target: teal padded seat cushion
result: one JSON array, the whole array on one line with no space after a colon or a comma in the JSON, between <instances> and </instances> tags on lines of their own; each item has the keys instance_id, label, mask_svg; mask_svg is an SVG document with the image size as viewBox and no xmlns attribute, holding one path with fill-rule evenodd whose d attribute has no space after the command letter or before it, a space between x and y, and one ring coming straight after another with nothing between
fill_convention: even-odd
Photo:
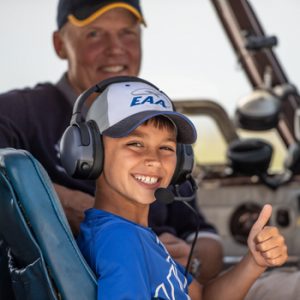
<instances>
[{"instance_id":1,"label":"teal padded seat cushion","mask_svg":"<svg viewBox=\"0 0 300 300\"><path fill-rule=\"evenodd\" d=\"M97 282L93 273L83 258L72 234L59 200L51 182L45 170L33 156L26 150L0 149L0 168L1 172L0 193L0 236L2 235L9 248L13 249L13 253L17 258L20 266L29 261L36 262L41 266L46 266L44 280L49 283L53 281L55 288L63 299L78 300L97 299ZM22 228L17 238L11 230L13 226L9 222L20 222ZM20 239L23 243L20 248ZM52 293L48 298L52 299ZM5 206L2 201L6 201Z\"/></svg>"}]
</instances>

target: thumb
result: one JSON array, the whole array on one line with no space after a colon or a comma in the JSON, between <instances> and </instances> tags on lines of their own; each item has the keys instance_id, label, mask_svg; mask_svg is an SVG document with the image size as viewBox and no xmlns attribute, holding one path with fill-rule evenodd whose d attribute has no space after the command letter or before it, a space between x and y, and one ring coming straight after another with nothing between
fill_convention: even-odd
<instances>
[{"instance_id":1,"label":"thumb","mask_svg":"<svg viewBox=\"0 0 300 300\"><path fill-rule=\"evenodd\" d=\"M270 204L266 204L261 211L257 220L252 227L250 234L251 236L255 236L262 230L269 220L271 216L272 212L272 207Z\"/></svg>"}]
</instances>

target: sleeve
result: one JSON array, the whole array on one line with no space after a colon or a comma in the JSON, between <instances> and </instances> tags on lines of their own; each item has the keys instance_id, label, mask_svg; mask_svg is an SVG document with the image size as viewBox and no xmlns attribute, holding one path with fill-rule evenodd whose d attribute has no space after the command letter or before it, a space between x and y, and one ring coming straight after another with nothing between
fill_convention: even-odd
<instances>
[{"instance_id":1,"label":"sleeve","mask_svg":"<svg viewBox=\"0 0 300 300\"><path fill-rule=\"evenodd\" d=\"M178 202L173 203L168 205L161 203L157 201L153 203L150 207L149 218L149 225L154 231L158 236L166 232L185 239L188 236L196 231L197 227L197 222L199 222L199 227L201 234L211 234L217 236L217 232L214 226L207 222L200 209L196 207L196 201L194 200L188 203L197 210L199 215L197 219L193 212L182 203Z\"/></svg>"},{"instance_id":2,"label":"sleeve","mask_svg":"<svg viewBox=\"0 0 300 300\"><path fill-rule=\"evenodd\" d=\"M27 149L30 147L30 144L26 137L29 133L30 129L29 128L30 124L27 113L27 109L24 105L23 96L21 91L12 91L7 93L0 95L0 148L9 147Z\"/></svg>"},{"instance_id":3,"label":"sleeve","mask_svg":"<svg viewBox=\"0 0 300 300\"><path fill-rule=\"evenodd\" d=\"M200 233L206 234L213 235L217 238L217 232L214 226L207 222L201 211L197 205L197 201L195 197L189 204L198 211L198 217L183 203L177 201L167 205L159 201L155 201L155 202L151 204L149 214L149 225L154 231L158 236L165 232L170 233L181 238L185 239L196 231L198 223L199 225ZM193 192L191 189L189 184L182 184L180 187L180 194L184 196L190 196Z\"/></svg>"},{"instance_id":4,"label":"sleeve","mask_svg":"<svg viewBox=\"0 0 300 300\"><path fill-rule=\"evenodd\" d=\"M151 295L151 289L148 276L146 262L144 256L141 242L136 232L129 226L124 225L116 224L117 226L110 226L110 228L104 231L101 231L101 236L97 235L96 241L94 247L95 252L92 256L95 260L92 259L92 266L94 263L94 268L98 277L98 299L116 300L135 299L150 299Z\"/></svg>"},{"instance_id":5,"label":"sleeve","mask_svg":"<svg viewBox=\"0 0 300 300\"><path fill-rule=\"evenodd\" d=\"M186 206L182 203L178 202L175 202L169 205L168 210L168 222L167 220L168 225L176 229L177 236L185 240L190 234L194 233L197 229L199 223L199 232L205 232L215 234L217 234L215 227L211 224L207 222L200 209L196 205L196 201L194 200L188 203L195 208L198 212L198 217Z\"/></svg>"}]
</instances>

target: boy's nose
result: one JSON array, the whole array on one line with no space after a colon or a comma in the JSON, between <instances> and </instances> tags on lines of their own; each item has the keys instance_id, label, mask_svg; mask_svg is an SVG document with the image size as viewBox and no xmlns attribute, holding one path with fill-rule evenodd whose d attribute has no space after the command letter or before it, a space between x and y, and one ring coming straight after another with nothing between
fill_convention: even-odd
<instances>
[{"instance_id":1,"label":"boy's nose","mask_svg":"<svg viewBox=\"0 0 300 300\"><path fill-rule=\"evenodd\" d=\"M145 161L145 165L149 167L159 167L160 165L160 161L156 159L146 159Z\"/></svg>"},{"instance_id":2,"label":"boy's nose","mask_svg":"<svg viewBox=\"0 0 300 300\"><path fill-rule=\"evenodd\" d=\"M153 151L149 150L148 149L147 154L145 158L145 165L151 167L159 167L161 164L160 160L159 155L156 151L152 150Z\"/></svg>"}]
</instances>

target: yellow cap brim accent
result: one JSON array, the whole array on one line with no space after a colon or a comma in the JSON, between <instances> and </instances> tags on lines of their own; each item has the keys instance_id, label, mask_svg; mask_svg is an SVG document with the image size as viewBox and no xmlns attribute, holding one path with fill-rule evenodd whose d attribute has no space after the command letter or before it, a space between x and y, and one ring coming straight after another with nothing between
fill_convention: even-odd
<instances>
[{"instance_id":1,"label":"yellow cap brim accent","mask_svg":"<svg viewBox=\"0 0 300 300\"><path fill-rule=\"evenodd\" d=\"M125 3L119 2L120 3L115 3L107 5L101 8L95 12L87 18L83 20L81 20L77 19L74 15L70 14L68 17L69 22L75 26L79 27L83 27L89 24L106 12L114 8L124 8L131 12L138 20L140 22L146 26L146 24L142 16L138 10L132 6Z\"/></svg>"}]
</instances>

